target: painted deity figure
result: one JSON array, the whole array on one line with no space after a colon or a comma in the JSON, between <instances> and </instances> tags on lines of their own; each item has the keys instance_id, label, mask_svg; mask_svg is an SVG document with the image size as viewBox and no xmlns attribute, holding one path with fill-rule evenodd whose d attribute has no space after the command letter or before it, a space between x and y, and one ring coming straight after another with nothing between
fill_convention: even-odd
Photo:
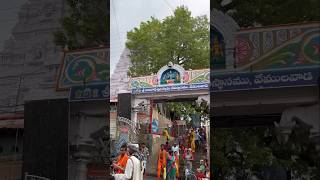
<instances>
[{"instance_id":1,"label":"painted deity figure","mask_svg":"<svg viewBox=\"0 0 320 180\"><path fill-rule=\"evenodd\" d=\"M214 56L219 57L223 57L223 55L222 50L223 50L221 46L221 42L219 42L219 38L216 36L214 39L213 46L213 50L212 48Z\"/></svg>"}]
</instances>

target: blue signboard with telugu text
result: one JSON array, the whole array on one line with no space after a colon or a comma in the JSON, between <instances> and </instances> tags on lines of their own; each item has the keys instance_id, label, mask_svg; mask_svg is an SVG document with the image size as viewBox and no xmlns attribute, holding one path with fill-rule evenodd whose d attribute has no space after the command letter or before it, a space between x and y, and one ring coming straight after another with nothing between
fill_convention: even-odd
<instances>
[{"instance_id":1,"label":"blue signboard with telugu text","mask_svg":"<svg viewBox=\"0 0 320 180\"><path fill-rule=\"evenodd\" d=\"M132 92L133 94L148 93L152 93L169 92L179 91L194 90L199 90L203 89L205 90L209 90L209 83L198 83L196 84L181 84L169 86L160 86L147 88L133 89L132 88Z\"/></svg>"},{"instance_id":2,"label":"blue signboard with telugu text","mask_svg":"<svg viewBox=\"0 0 320 180\"><path fill-rule=\"evenodd\" d=\"M214 92L226 91L241 90L259 89L270 88L288 87L307 86L317 85L319 80L320 72L319 66L315 68L294 69L290 69L275 71L276 70L270 71L266 71L247 73L240 73L218 74L211 74L211 91Z\"/></svg>"},{"instance_id":3,"label":"blue signboard with telugu text","mask_svg":"<svg viewBox=\"0 0 320 180\"><path fill-rule=\"evenodd\" d=\"M79 86L71 87L71 88L69 96L69 100L70 102L75 101L80 101L99 100L107 100L107 99L109 95L108 93L109 91L107 84L98 84L96 85L83 86Z\"/></svg>"}]
</instances>

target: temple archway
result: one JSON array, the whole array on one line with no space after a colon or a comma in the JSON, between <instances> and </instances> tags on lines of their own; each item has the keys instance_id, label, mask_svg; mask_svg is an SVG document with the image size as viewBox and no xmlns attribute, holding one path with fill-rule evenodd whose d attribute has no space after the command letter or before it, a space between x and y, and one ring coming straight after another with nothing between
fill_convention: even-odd
<instances>
[{"instance_id":1,"label":"temple archway","mask_svg":"<svg viewBox=\"0 0 320 180\"><path fill-rule=\"evenodd\" d=\"M235 36L236 32L240 29L239 25L229 16L215 9L214 8L211 12L210 21L210 41L214 44L215 41L217 45L217 46L220 45L220 49L222 50L224 56L223 57L219 56L219 60L218 61L215 53L214 54L211 48L211 61L216 61L218 62L218 66L217 69L233 69L235 60L234 56L235 46ZM212 62L210 63L214 63L216 62ZM224 62L224 66L222 66L223 64Z\"/></svg>"}]
</instances>

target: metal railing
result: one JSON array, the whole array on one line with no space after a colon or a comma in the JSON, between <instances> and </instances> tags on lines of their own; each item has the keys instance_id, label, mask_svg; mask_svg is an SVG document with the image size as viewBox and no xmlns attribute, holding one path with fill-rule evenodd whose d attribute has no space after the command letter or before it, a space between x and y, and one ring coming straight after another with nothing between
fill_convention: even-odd
<instances>
[{"instance_id":1,"label":"metal railing","mask_svg":"<svg viewBox=\"0 0 320 180\"><path fill-rule=\"evenodd\" d=\"M138 138L139 133L140 135L139 128L135 123L136 122L134 122L129 119L122 117L118 116L117 120L119 124L119 122L121 122L127 125L129 125L130 129L129 129L130 131L129 138L131 142L137 142Z\"/></svg>"}]
</instances>

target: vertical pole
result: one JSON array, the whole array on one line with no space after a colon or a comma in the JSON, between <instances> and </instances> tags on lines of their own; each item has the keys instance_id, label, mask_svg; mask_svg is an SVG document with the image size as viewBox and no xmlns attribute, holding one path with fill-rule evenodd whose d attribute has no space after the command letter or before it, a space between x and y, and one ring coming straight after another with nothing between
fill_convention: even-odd
<instances>
[{"instance_id":1,"label":"vertical pole","mask_svg":"<svg viewBox=\"0 0 320 180\"><path fill-rule=\"evenodd\" d=\"M149 131L151 135L152 133L152 121L153 107L153 103L151 99L150 102L150 114L149 112L150 116L150 117L149 121L150 119L149 127Z\"/></svg>"},{"instance_id":2,"label":"vertical pole","mask_svg":"<svg viewBox=\"0 0 320 180\"><path fill-rule=\"evenodd\" d=\"M207 143L206 141L207 151L207 157L209 166L210 168L210 156L211 152L210 154L211 149L210 144L211 139L210 138L211 131L210 126L210 122L207 118L206 123L206 139Z\"/></svg>"},{"instance_id":3,"label":"vertical pole","mask_svg":"<svg viewBox=\"0 0 320 180\"><path fill-rule=\"evenodd\" d=\"M67 124L68 128L67 127L68 134L67 132L68 136L67 138L68 146L67 150L68 158L67 156L68 161L67 170L68 168L67 173L67 177L69 177L70 171L70 167L69 169L70 165L71 158L70 154L71 150L70 152L70 146L71 142L69 134L71 127L70 128L71 124L71 104L69 100L68 105L68 126Z\"/></svg>"}]
</instances>

